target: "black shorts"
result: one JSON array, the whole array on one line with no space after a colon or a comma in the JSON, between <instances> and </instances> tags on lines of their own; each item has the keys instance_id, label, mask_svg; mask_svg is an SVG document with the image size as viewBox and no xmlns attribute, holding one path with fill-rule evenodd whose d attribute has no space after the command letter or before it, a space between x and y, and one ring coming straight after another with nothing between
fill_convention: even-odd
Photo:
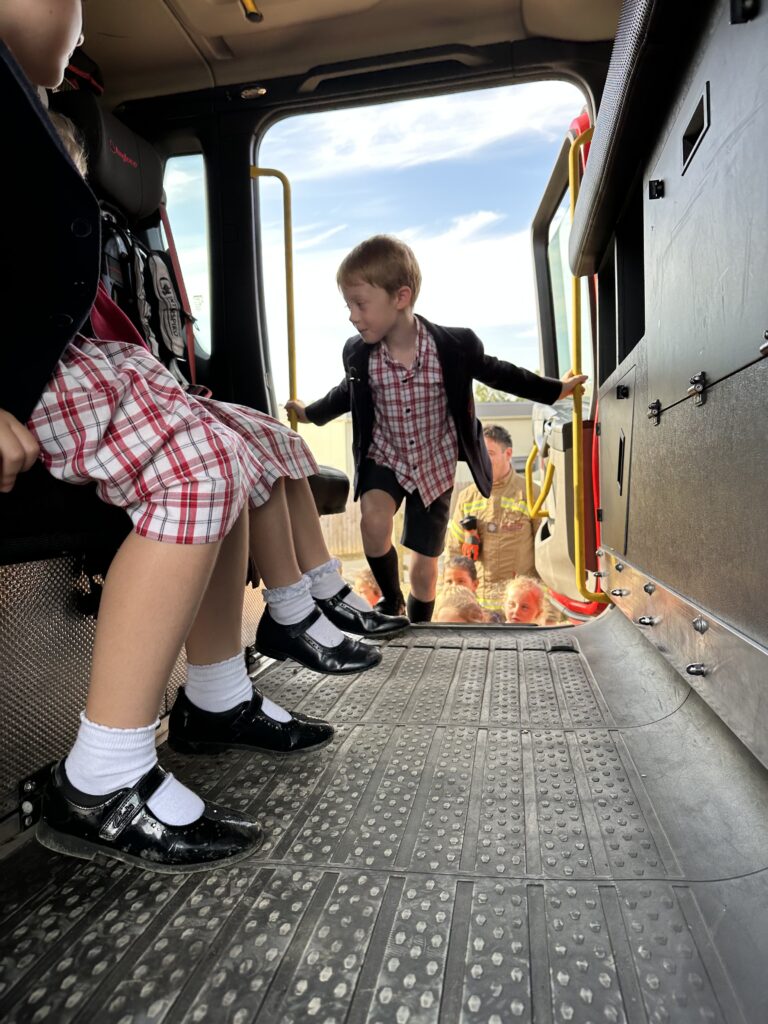
<instances>
[{"instance_id":1,"label":"black shorts","mask_svg":"<svg viewBox=\"0 0 768 1024\"><path fill-rule=\"evenodd\" d=\"M363 462L359 475L359 495L375 489L382 490L392 497L398 509L405 497L405 515L401 544L410 550L429 557L438 557L444 549L445 537L450 515L450 503L453 487L448 490L433 501L428 508L424 505L418 490L410 494L401 486L392 470L366 458Z\"/></svg>"}]
</instances>

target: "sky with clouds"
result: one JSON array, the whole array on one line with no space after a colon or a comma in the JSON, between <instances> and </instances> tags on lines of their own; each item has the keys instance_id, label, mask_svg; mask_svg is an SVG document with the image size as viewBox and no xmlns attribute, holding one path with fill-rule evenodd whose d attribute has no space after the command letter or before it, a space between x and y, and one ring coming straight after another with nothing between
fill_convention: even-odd
<instances>
[{"instance_id":1,"label":"sky with clouds","mask_svg":"<svg viewBox=\"0 0 768 1024\"><path fill-rule=\"evenodd\" d=\"M535 370L539 363L530 238L530 225L570 121L584 106L578 89L562 82L541 82L293 117L272 126L263 140L258 157L260 166L278 168L287 174L292 184L298 378L298 396L309 403L342 379L341 347L353 332L335 282L336 269L347 252L362 239L379 232L392 233L411 244L421 265L424 282L416 309L437 324L473 327L490 353ZM170 210L192 306L204 332L208 324L204 222L199 215L203 172L195 157L174 160L165 177ZM278 402L288 397L281 187L274 180L260 182L264 281L273 375Z\"/></svg>"}]
</instances>

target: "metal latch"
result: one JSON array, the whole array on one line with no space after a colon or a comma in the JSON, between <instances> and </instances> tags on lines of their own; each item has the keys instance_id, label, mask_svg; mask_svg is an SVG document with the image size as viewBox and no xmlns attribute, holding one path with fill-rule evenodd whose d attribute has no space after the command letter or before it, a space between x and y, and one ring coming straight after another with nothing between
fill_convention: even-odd
<instances>
[{"instance_id":1,"label":"metal latch","mask_svg":"<svg viewBox=\"0 0 768 1024\"><path fill-rule=\"evenodd\" d=\"M693 405L698 406L703 405L706 399L705 387L706 387L706 371L700 371L689 378L690 386L687 391L688 396L693 396Z\"/></svg>"},{"instance_id":2,"label":"metal latch","mask_svg":"<svg viewBox=\"0 0 768 1024\"><path fill-rule=\"evenodd\" d=\"M661 403L660 399L656 399L648 405L648 418L652 421L654 425L659 425L661 412Z\"/></svg>"}]
</instances>

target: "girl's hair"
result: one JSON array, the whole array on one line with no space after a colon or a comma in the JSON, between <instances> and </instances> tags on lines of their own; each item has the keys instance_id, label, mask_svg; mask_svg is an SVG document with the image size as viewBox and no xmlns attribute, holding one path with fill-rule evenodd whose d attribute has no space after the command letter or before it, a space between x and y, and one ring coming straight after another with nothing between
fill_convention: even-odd
<instances>
[{"instance_id":1,"label":"girl's hair","mask_svg":"<svg viewBox=\"0 0 768 1024\"><path fill-rule=\"evenodd\" d=\"M436 601L435 615L443 608L448 607L456 609L468 621L482 622L486 621L485 614L474 593L466 587L458 585L446 585L441 591Z\"/></svg>"},{"instance_id":2,"label":"girl's hair","mask_svg":"<svg viewBox=\"0 0 768 1024\"><path fill-rule=\"evenodd\" d=\"M410 287L412 294L412 305L416 302L421 287L421 272L417 261L410 247L400 240L388 235L376 235L357 245L343 260L337 272L337 286L341 288L362 281L372 286L385 289L391 296L404 286Z\"/></svg>"},{"instance_id":3,"label":"girl's hair","mask_svg":"<svg viewBox=\"0 0 768 1024\"><path fill-rule=\"evenodd\" d=\"M509 600L513 595L520 591L525 592L529 592L535 595L539 610L534 622L541 623L546 613L547 601L545 593L540 582L536 579L530 576L518 575L509 580L504 591L503 605L506 615L506 607Z\"/></svg>"},{"instance_id":4,"label":"girl's hair","mask_svg":"<svg viewBox=\"0 0 768 1024\"><path fill-rule=\"evenodd\" d=\"M48 110L48 115L65 149L83 178L87 177L87 162L85 149L78 131L73 122L66 116L57 112Z\"/></svg>"}]
</instances>

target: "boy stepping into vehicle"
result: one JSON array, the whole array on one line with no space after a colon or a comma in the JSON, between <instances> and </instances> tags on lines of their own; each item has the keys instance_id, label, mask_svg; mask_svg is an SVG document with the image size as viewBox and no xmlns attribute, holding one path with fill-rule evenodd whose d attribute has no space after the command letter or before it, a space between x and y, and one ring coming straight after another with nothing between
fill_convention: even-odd
<instances>
[{"instance_id":1,"label":"boy stepping into vehicle","mask_svg":"<svg viewBox=\"0 0 768 1024\"><path fill-rule=\"evenodd\" d=\"M392 542L393 517L404 499L406 504L402 544L411 550L408 616L413 623L432 619L440 553L443 549L457 459L465 460L482 495L490 495L493 476L479 421L474 417L473 380L547 405L568 395L587 378L569 372L560 380L542 377L486 354L479 338L469 329L440 327L413 313L422 278L414 253L404 242L380 234L361 243L343 260L336 277L358 334L347 341L343 349L344 380L321 399L309 405L290 400L285 407L296 412L299 421L322 425L351 409L355 471L354 497L361 500L361 529L365 554L384 595L378 607L391 614L399 614L403 607L397 554Z\"/></svg>"}]
</instances>

